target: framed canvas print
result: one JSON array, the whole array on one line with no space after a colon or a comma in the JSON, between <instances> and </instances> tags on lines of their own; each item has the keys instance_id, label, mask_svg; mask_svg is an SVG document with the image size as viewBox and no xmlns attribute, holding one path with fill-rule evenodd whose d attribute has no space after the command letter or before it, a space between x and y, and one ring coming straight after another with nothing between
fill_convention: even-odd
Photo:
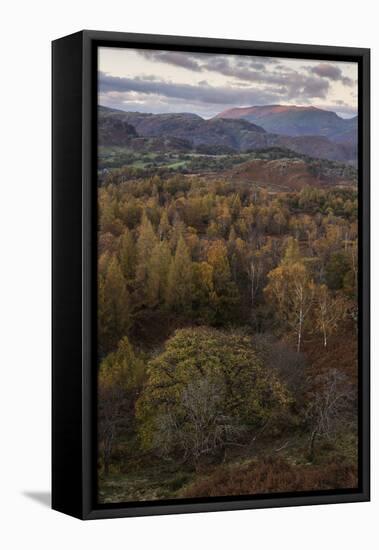
<instances>
[{"instance_id":1,"label":"framed canvas print","mask_svg":"<svg viewBox=\"0 0 379 550\"><path fill-rule=\"evenodd\" d=\"M82 31L53 43L53 508L82 519L364 501L369 497L369 49Z\"/></svg>"}]
</instances>

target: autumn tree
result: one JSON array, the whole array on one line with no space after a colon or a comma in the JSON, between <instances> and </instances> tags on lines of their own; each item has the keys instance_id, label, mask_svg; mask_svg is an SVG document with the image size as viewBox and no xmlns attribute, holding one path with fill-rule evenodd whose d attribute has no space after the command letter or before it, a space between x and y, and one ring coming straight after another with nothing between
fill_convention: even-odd
<instances>
[{"instance_id":1,"label":"autumn tree","mask_svg":"<svg viewBox=\"0 0 379 550\"><path fill-rule=\"evenodd\" d=\"M247 246L245 250L244 261L244 268L246 273L247 273L250 285L250 291L251 309L254 307L257 294L261 292L265 283L267 274L273 262L272 240L270 238L266 243L266 244L259 248L255 248L251 246Z\"/></svg>"},{"instance_id":2,"label":"autumn tree","mask_svg":"<svg viewBox=\"0 0 379 550\"><path fill-rule=\"evenodd\" d=\"M192 286L192 263L188 249L182 234L179 238L174 257L171 263L168 275L166 298L166 302L169 307L175 311L183 313L191 311L191 306L192 298L191 294Z\"/></svg>"},{"instance_id":3,"label":"autumn tree","mask_svg":"<svg viewBox=\"0 0 379 550\"><path fill-rule=\"evenodd\" d=\"M120 266L123 274L127 282L135 278L135 274L137 256L137 253L135 241L132 233L129 229L125 229L119 240L119 249L118 254Z\"/></svg>"},{"instance_id":4,"label":"autumn tree","mask_svg":"<svg viewBox=\"0 0 379 550\"><path fill-rule=\"evenodd\" d=\"M349 261L347 254L343 251L339 251L341 252L336 252L331 255L325 266L325 276L326 282L329 288L336 291L342 289L343 289L346 279L350 270Z\"/></svg>"},{"instance_id":5,"label":"autumn tree","mask_svg":"<svg viewBox=\"0 0 379 550\"><path fill-rule=\"evenodd\" d=\"M138 227L141 220L142 214L142 208L136 198L132 196L126 196L125 201L121 203L119 210L120 210L120 216L122 220L124 225L128 228L133 230Z\"/></svg>"},{"instance_id":6,"label":"autumn tree","mask_svg":"<svg viewBox=\"0 0 379 550\"><path fill-rule=\"evenodd\" d=\"M326 285L321 285L316 288L315 297L315 328L323 335L323 345L326 349L329 336L337 331L340 322L346 318L348 308L346 299L339 294L338 293L335 297Z\"/></svg>"},{"instance_id":7,"label":"autumn tree","mask_svg":"<svg viewBox=\"0 0 379 550\"><path fill-rule=\"evenodd\" d=\"M148 274L148 266L152 251L157 242L157 238L152 225L146 214L144 212L139 229L137 244L137 262L136 277L138 282L142 285L146 283Z\"/></svg>"},{"instance_id":8,"label":"autumn tree","mask_svg":"<svg viewBox=\"0 0 379 550\"><path fill-rule=\"evenodd\" d=\"M349 244L344 246L348 255L350 267L349 273L345 274L344 281L344 290L347 295L356 299L358 294L358 264L359 266L358 257L358 243L356 239Z\"/></svg>"},{"instance_id":9,"label":"autumn tree","mask_svg":"<svg viewBox=\"0 0 379 550\"><path fill-rule=\"evenodd\" d=\"M153 307L164 302L167 293L168 277L170 267L172 258L170 248L166 241L162 241L154 245L148 264L146 287L147 301L149 307Z\"/></svg>"},{"instance_id":10,"label":"autumn tree","mask_svg":"<svg viewBox=\"0 0 379 550\"><path fill-rule=\"evenodd\" d=\"M185 225L178 214L177 210L175 210L173 226L171 231L170 234L170 239L169 241L172 252L175 253L175 251L178 245L178 243L181 237L184 237L185 231Z\"/></svg>"},{"instance_id":11,"label":"autumn tree","mask_svg":"<svg viewBox=\"0 0 379 550\"><path fill-rule=\"evenodd\" d=\"M222 236L226 237L229 233L231 221L231 215L230 210L227 204L220 204L216 211L216 218L219 229Z\"/></svg>"},{"instance_id":12,"label":"autumn tree","mask_svg":"<svg viewBox=\"0 0 379 550\"><path fill-rule=\"evenodd\" d=\"M153 227L145 211L144 213L138 231L138 235L136 245L136 258L135 283L136 292L135 296L135 300L138 308L145 307L148 303L149 298L147 293L151 259L154 248L158 242L158 240Z\"/></svg>"},{"instance_id":13,"label":"autumn tree","mask_svg":"<svg viewBox=\"0 0 379 550\"><path fill-rule=\"evenodd\" d=\"M101 202L100 216L99 223L101 230L104 233L108 232L112 234L117 236L121 234L123 230L123 226L121 221L118 216L118 203L116 199L110 194L105 190L103 190L100 196Z\"/></svg>"},{"instance_id":14,"label":"autumn tree","mask_svg":"<svg viewBox=\"0 0 379 550\"><path fill-rule=\"evenodd\" d=\"M135 354L128 338L124 337L120 342L116 351L109 354L100 364L98 378L98 393L99 407L98 411L99 441L105 476L109 474L109 468L115 441L119 431L123 428L128 431L134 422L134 404L144 376L144 364Z\"/></svg>"},{"instance_id":15,"label":"autumn tree","mask_svg":"<svg viewBox=\"0 0 379 550\"><path fill-rule=\"evenodd\" d=\"M171 226L169 222L167 211L168 210L164 209L161 215L159 224L158 229L158 235L160 240L168 240L169 238L170 233L171 229Z\"/></svg>"},{"instance_id":16,"label":"autumn tree","mask_svg":"<svg viewBox=\"0 0 379 550\"><path fill-rule=\"evenodd\" d=\"M302 259L297 241L291 238L288 242L283 258L279 266L268 273L268 284L265 289L265 294L267 298L272 304L275 309L275 314L279 321L286 325L291 331L295 332L297 343L296 347L298 352L300 351L306 322L313 303L315 287L303 258Z\"/></svg>"},{"instance_id":17,"label":"autumn tree","mask_svg":"<svg viewBox=\"0 0 379 550\"><path fill-rule=\"evenodd\" d=\"M341 246L343 239L343 232L342 227L334 223L328 223L324 217L322 224L322 229L323 233L322 237L314 241L313 246L317 255L322 261L325 266L330 260L332 256L338 254L341 250Z\"/></svg>"},{"instance_id":18,"label":"autumn tree","mask_svg":"<svg viewBox=\"0 0 379 550\"><path fill-rule=\"evenodd\" d=\"M202 456L215 453L226 446L238 441L242 434L252 436L272 418L286 409L290 401L289 394L270 369L263 368L251 343L251 339L236 332L225 332L203 327L178 330L166 344L164 352L149 363L147 384L137 404L137 414L140 425L140 437L145 449L155 449L165 456L178 455L196 465Z\"/></svg>"},{"instance_id":19,"label":"autumn tree","mask_svg":"<svg viewBox=\"0 0 379 550\"><path fill-rule=\"evenodd\" d=\"M212 307L212 298L214 295L213 268L208 262L204 261L200 262L194 262L193 265L192 303L194 312L199 320L212 324L214 321L214 311Z\"/></svg>"},{"instance_id":20,"label":"autumn tree","mask_svg":"<svg viewBox=\"0 0 379 550\"><path fill-rule=\"evenodd\" d=\"M230 266L228 258L227 248L225 242L221 240L215 240L210 245L207 254L207 263L211 266L212 270L213 286L214 290L211 296L211 300L214 308L216 321L223 322L232 315L234 306L238 303L239 296L238 289L231 276Z\"/></svg>"},{"instance_id":21,"label":"autumn tree","mask_svg":"<svg viewBox=\"0 0 379 550\"><path fill-rule=\"evenodd\" d=\"M306 417L309 428L309 451L310 459L314 461L316 444L317 439L324 437L330 438L341 427L345 428L347 419L351 416L352 406L355 399L355 393L346 376L341 372L336 369L331 370L317 376L313 381L313 389L308 396L308 406L306 412Z\"/></svg>"},{"instance_id":22,"label":"autumn tree","mask_svg":"<svg viewBox=\"0 0 379 550\"><path fill-rule=\"evenodd\" d=\"M119 263L116 257L112 256L106 267L105 273L99 275L98 290L98 327L99 347L102 353L107 352L116 347L120 338L127 334L131 324L131 311L130 298L126 282Z\"/></svg>"}]
</instances>

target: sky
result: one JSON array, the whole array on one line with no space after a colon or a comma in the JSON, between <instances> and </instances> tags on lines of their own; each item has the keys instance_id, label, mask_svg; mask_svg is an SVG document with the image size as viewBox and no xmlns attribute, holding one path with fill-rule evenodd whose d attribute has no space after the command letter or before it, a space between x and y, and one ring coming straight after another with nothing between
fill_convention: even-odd
<instances>
[{"instance_id":1,"label":"sky","mask_svg":"<svg viewBox=\"0 0 379 550\"><path fill-rule=\"evenodd\" d=\"M156 113L191 112L208 119L229 108L262 105L310 105L335 112L346 119L357 114L357 78L358 68L356 63L255 56L243 56L171 51L100 47L99 52L99 87L98 92L99 104L128 111Z\"/></svg>"}]
</instances>

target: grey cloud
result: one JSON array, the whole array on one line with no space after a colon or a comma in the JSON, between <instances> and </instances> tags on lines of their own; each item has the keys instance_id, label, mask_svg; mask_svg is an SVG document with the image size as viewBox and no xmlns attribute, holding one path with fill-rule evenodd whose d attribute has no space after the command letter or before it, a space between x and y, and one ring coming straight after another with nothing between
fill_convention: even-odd
<instances>
[{"instance_id":1,"label":"grey cloud","mask_svg":"<svg viewBox=\"0 0 379 550\"><path fill-rule=\"evenodd\" d=\"M159 61L186 68L195 71L201 71L202 69L198 61L193 56L185 55L181 52L169 51L143 50L139 50L139 54L145 58L151 60Z\"/></svg>"},{"instance_id":2,"label":"grey cloud","mask_svg":"<svg viewBox=\"0 0 379 550\"><path fill-rule=\"evenodd\" d=\"M329 64L320 64L312 68L312 72L322 77L326 77L331 79L334 80L338 80L340 79L342 74L341 69L337 67Z\"/></svg>"},{"instance_id":3,"label":"grey cloud","mask_svg":"<svg viewBox=\"0 0 379 550\"><path fill-rule=\"evenodd\" d=\"M335 112L344 118L350 118L358 115L357 108L348 104L342 100L336 100L334 103L318 106L322 109L331 111Z\"/></svg>"},{"instance_id":4,"label":"grey cloud","mask_svg":"<svg viewBox=\"0 0 379 550\"><path fill-rule=\"evenodd\" d=\"M354 84L353 80L351 78L344 76L340 68L334 65L327 63L321 63L313 67L310 67L310 71L315 74L321 77L329 79L333 81L341 81L345 85L350 86Z\"/></svg>"},{"instance_id":5,"label":"grey cloud","mask_svg":"<svg viewBox=\"0 0 379 550\"><path fill-rule=\"evenodd\" d=\"M213 56L209 56L208 60L204 63L203 67L205 70L219 72L224 75L228 76L233 72L236 77L239 71L246 71L246 75L250 71L265 70L265 64L259 58L253 57L232 56L228 55L223 56L215 55Z\"/></svg>"},{"instance_id":6,"label":"grey cloud","mask_svg":"<svg viewBox=\"0 0 379 550\"><path fill-rule=\"evenodd\" d=\"M274 93L256 90L249 88L237 88L229 86L216 89L208 84L200 86L179 86L168 82L164 88L160 82L144 81L140 79L128 79L113 77L100 72L99 103L106 106L133 111L162 113L177 112L194 112L206 118L213 116L221 111L230 107L249 105L256 105L287 102L288 89L284 87L280 88L280 93ZM329 110L336 111L343 116L353 116L357 111L340 100L334 104L320 107ZM315 104L311 99L299 96L292 98L297 104Z\"/></svg>"},{"instance_id":7,"label":"grey cloud","mask_svg":"<svg viewBox=\"0 0 379 550\"><path fill-rule=\"evenodd\" d=\"M146 76L132 78L112 76L103 72L99 72L99 91L102 104L124 109L161 112L193 111L206 117L211 116L229 107L283 103L294 100L301 104L305 104L315 97L324 97L329 85L327 80L318 77L306 78L295 71L273 78L271 82L265 82L265 87L248 85L242 81L237 82L235 86L212 86L203 80L200 84L183 84L167 81L163 81ZM262 79L256 79L260 85Z\"/></svg>"},{"instance_id":8,"label":"grey cloud","mask_svg":"<svg viewBox=\"0 0 379 550\"><path fill-rule=\"evenodd\" d=\"M131 78L123 77L116 77L100 72L99 75L99 89L100 93L120 92L135 92L147 95L155 95L191 101L198 103L205 103L223 105L230 105L237 104L244 105L261 104L276 101L280 101L282 95L285 91L284 88L277 90L262 90L254 88L234 88L223 86L202 86L161 81L148 81L140 77Z\"/></svg>"},{"instance_id":9,"label":"grey cloud","mask_svg":"<svg viewBox=\"0 0 379 550\"><path fill-rule=\"evenodd\" d=\"M258 84L269 87L271 92L280 95L284 93L282 89L287 88L289 98L299 95L307 97L324 98L329 88L329 81L317 74L311 75L272 64L274 70L267 70L266 65L270 65L271 60L277 62L275 58L252 56L240 56L178 52L150 50L140 50L139 53L146 58L164 62L189 69L197 72L206 71L215 72L241 81Z\"/></svg>"},{"instance_id":10,"label":"grey cloud","mask_svg":"<svg viewBox=\"0 0 379 550\"><path fill-rule=\"evenodd\" d=\"M272 58L252 56L237 56L222 54L190 53L184 52L153 50L138 50L138 53L146 59L162 62L200 72L205 70L221 72L223 67L227 72L234 65L245 68L260 70L264 69L266 64L271 64Z\"/></svg>"}]
</instances>

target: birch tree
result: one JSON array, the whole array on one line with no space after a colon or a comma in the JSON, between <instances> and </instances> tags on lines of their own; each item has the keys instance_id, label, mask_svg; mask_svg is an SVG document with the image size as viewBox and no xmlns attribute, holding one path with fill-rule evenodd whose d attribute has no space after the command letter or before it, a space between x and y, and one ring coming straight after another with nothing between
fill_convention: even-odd
<instances>
[{"instance_id":1,"label":"birch tree","mask_svg":"<svg viewBox=\"0 0 379 550\"><path fill-rule=\"evenodd\" d=\"M315 295L315 329L322 334L323 340L323 346L327 348L328 339L330 335L337 331L339 323L345 319L347 314L347 302L342 296L338 295L334 297L333 295L326 285L320 285L317 289Z\"/></svg>"},{"instance_id":2,"label":"birch tree","mask_svg":"<svg viewBox=\"0 0 379 550\"><path fill-rule=\"evenodd\" d=\"M309 441L309 449L310 459L314 460L316 440L321 437L326 437L330 438L338 429L340 425L345 427L351 405L354 401L354 392L351 385L345 375L336 369L332 369L324 374L318 376L314 381L314 390L309 396L309 403L306 415L309 425L310 430Z\"/></svg>"},{"instance_id":3,"label":"birch tree","mask_svg":"<svg viewBox=\"0 0 379 550\"><path fill-rule=\"evenodd\" d=\"M314 299L315 286L303 259L300 255L297 242L291 238L286 249L284 257L280 265L268 274L268 284L265 289L265 293L267 298L272 304L275 309L275 314L278 320L290 329L296 336L296 346L297 352L300 352L305 328Z\"/></svg>"}]
</instances>

